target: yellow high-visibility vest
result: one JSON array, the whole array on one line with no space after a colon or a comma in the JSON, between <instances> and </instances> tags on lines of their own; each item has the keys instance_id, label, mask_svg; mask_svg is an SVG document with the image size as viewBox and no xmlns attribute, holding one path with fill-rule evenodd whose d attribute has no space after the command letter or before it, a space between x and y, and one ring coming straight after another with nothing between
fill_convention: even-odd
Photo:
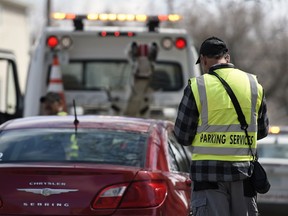
<instances>
[{"instance_id":1,"label":"yellow high-visibility vest","mask_svg":"<svg viewBox=\"0 0 288 216\"><path fill-rule=\"evenodd\" d=\"M214 75L206 74L202 76L190 79L190 83L193 94L195 98L196 104L200 115L196 135L192 143L192 160L207 160L230 161L251 161L253 158L244 132L241 128L236 111L233 104L222 83ZM257 137L257 124L258 112L260 108L263 96L263 88L258 82L255 76L234 68L223 68L215 70L230 86L238 100L248 125L248 134L253 154L255 154L257 145L256 143Z\"/></svg>"},{"instance_id":2,"label":"yellow high-visibility vest","mask_svg":"<svg viewBox=\"0 0 288 216\"><path fill-rule=\"evenodd\" d=\"M72 159L76 159L78 158L78 154L79 148L77 139L75 134L72 134L70 138L70 142L69 149L67 151L67 159L71 160ZM68 115L67 112L63 111L57 113L58 116L66 116Z\"/></svg>"},{"instance_id":3,"label":"yellow high-visibility vest","mask_svg":"<svg viewBox=\"0 0 288 216\"><path fill-rule=\"evenodd\" d=\"M67 116L68 115L67 112L63 111L61 111L56 114L59 116Z\"/></svg>"},{"instance_id":4,"label":"yellow high-visibility vest","mask_svg":"<svg viewBox=\"0 0 288 216\"><path fill-rule=\"evenodd\" d=\"M70 160L77 159L78 157L78 153L79 149L78 142L76 135L77 134L72 134L70 137L70 143L69 148L67 154L67 158Z\"/></svg>"}]
</instances>

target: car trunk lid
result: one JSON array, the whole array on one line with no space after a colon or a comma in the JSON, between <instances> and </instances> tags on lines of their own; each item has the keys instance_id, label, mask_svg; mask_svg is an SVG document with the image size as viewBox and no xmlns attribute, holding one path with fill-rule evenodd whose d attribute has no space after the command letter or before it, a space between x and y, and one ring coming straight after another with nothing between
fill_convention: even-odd
<instances>
[{"instance_id":1,"label":"car trunk lid","mask_svg":"<svg viewBox=\"0 0 288 216\"><path fill-rule=\"evenodd\" d=\"M95 215L105 215L113 213L114 209L104 209L95 211L91 207L93 201L100 190L110 185L131 182L139 170L139 168L124 166L120 166L100 164L52 164L44 163L39 165L27 164L12 164L0 165L0 176L2 184L0 186L0 198L2 201L2 208L0 208L0 214L5 214L40 215L88 215L92 213Z\"/></svg>"}]
</instances>

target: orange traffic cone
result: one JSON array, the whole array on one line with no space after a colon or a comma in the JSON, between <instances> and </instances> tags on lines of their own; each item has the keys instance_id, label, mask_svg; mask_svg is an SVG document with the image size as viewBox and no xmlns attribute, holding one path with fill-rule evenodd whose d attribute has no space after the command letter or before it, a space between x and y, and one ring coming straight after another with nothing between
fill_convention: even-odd
<instances>
[{"instance_id":1,"label":"orange traffic cone","mask_svg":"<svg viewBox=\"0 0 288 216\"><path fill-rule=\"evenodd\" d=\"M64 105L64 107L63 111L67 111L66 104L65 96L64 93L64 89L63 84L61 71L60 69L58 56L55 54L53 58L53 63L51 69L49 83L48 82L47 92L54 92L59 93L60 97L61 97Z\"/></svg>"}]
</instances>

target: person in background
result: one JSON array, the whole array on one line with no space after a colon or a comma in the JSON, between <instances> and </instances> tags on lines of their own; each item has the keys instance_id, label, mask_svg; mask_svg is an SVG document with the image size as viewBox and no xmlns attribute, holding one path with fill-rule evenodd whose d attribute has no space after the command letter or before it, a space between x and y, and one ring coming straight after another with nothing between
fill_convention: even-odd
<instances>
[{"instance_id":1,"label":"person in background","mask_svg":"<svg viewBox=\"0 0 288 216\"><path fill-rule=\"evenodd\" d=\"M268 135L269 123L266 102L263 88L258 82L256 76L237 69L230 62L230 57L227 46L224 41L216 37L210 37L203 42L200 48L200 56L196 63L200 63L204 74L201 76L190 79L178 108L178 112L175 124L174 131L175 136L179 143L186 146L192 146L191 178L193 183L192 196L192 211L194 216L254 216L258 215L258 210L256 200L256 192L250 188L248 178L252 175L253 167L250 162L254 159L250 152L256 151L256 140L263 138ZM230 98L222 84L215 75L210 74L213 70L228 83L237 97L248 124L248 133L251 146L251 151L250 150L245 134L241 127L236 111Z\"/></svg>"},{"instance_id":2,"label":"person in background","mask_svg":"<svg viewBox=\"0 0 288 216\"><path fill-rule=\"evenodd\" d=\"M59 93L53 92L48 92L45 96L41 97L40 100L43 110L43 114L46 115L57 115L64 116L68 114L64 111L63 112L64 107L64 103Z\"/></svg>"},{"instance_id":3,"label":"person in background","mask_svg":"<svg viewBox=\"0 0 288 216\"><path fill-rule=\"evenodd\" d=\"M53 92L48 92L46 95L40 98L40 101L42 105L43 109L43 114L46 115L51 115L66 116L67 114L64 110L63 112L64 104L64 103L59 93ZM69 144L67 149L66 150L66 156L68 160L75 159L79 158L78 157L79 148L76 136L73 132L73 134L71 134Z\"/></svg>"}]
</instances>

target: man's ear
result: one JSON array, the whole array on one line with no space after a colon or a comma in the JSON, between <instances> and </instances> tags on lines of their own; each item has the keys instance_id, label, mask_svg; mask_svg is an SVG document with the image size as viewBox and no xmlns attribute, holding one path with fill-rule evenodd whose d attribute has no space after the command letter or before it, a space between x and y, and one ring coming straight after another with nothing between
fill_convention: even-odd
<instances>
[{"instance_id":1,"label":"man's ear","mask_svg":"<svg viewBox=\"0 0 288 216\"><path fill-rule=\"evenodd\" d=\"M230 55L228 54L226 54L225 59L227 63L230 63Z\"/></svg>"},{"instance_id":2,"label":"man's ear","mask_svg":"<svg viewBox=\"0 0 288 216\"><path fill-rule=\"evenodd\" d=\"M207 60L206 56L202 56L203 65L207 66L205 65L207 65Z\"/></svg>"}]
</instances>

